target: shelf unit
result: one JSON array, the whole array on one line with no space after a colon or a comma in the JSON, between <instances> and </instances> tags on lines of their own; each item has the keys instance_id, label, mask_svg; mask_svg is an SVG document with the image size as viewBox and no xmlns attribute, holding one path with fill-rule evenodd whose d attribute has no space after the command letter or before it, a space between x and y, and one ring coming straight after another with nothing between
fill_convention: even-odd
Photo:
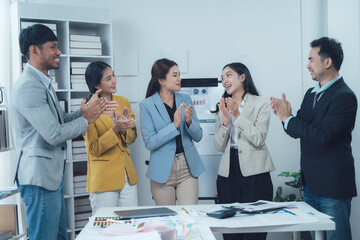
<instances>
[{"instance_id":1,"label":"shelf unit","mask_svg":"<svg viewBox=\"0 0 360 240\"><path fill-rule=\"evenodd\" d=\"M70 107L71 99L78 98L84 98L88 96L88 91L71 89L70 75L71 71L70 67L72 62L82 62L103 61L113 66L112 45L112 24L111 11L108 9L99 9L59 5L51 5L21 2L16 2L11 5L12 35L12 55L17 57L12 58L12 70L13 82L20 76L22 69L22 65L25 60L21 55L18 45L18 39L21 28L21 22L32 22L56 24L56 32L59 42L59 48L62 52L60 59L60 66L55 72L55 78L58 85L56 92L59 99L65 101L65 111L70 112ZM88 198L88 193L82 194L74 194L74 184L73 179L75 174L79 172L86 172L87 160L73 160L72 153L72 139L67 142L67 156L64 177L64 187L65 201L67 214L68 236L70 240L75 239L76 234L83 228L75 228L75 216L74 203L76 199ZM76 55L70 54L70 34L95 35L101 37L102 51L102 56L80 55Z\"/></svg>"},{"instance_id":2,"label":"shelf unit","mask_svg":"<svg viewBox=\"0 0 360 240\"><path fill-rule=\"evenodd\" d=\"M7 90L5 87L0 85L0 152L10 151L12 148L10 136L9 110L8 101Z\"/></svg>"},{"instance_id":3,"label":"shelf unit","mask_svg":"<svg viewBox=\"0 0 360 240\"><path fill-rule=\"evenodd\" d=\"M7 194L3 195L0 199L1 204L0 205L5 205L10 203L6 200L4 199L10 198L14 198L12 202L11 200L12 203L16 202L17 207L15 219L17 226L17 231L19 231L19 233L17 233L17 235L11 237L10 240L20 239L24 238L25 235L22 222L22 217L21 213L22 211L22 207L19 202L20 201L20 197L18 193L19 193L17 189L15 190L8 190L7 188L6 192L8 192Z\"/></svg>"}]
</instances>

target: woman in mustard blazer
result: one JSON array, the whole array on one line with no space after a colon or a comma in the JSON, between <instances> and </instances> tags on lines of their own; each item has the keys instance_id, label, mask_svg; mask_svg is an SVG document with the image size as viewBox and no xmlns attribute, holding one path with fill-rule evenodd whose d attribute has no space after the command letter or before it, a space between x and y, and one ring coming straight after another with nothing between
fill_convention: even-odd
<instances>
[{"instance_id":1,"label":"woman in mustard blazer","mask_svg":"<svg viewBox=\"0 0 360 240\"><path fill-rule=\"evenodd\" d=\"M93 62L86 68L85 78L91 94L93 94L99 89L101 89L101 97L105 98L110 101L115 101L117 105L114 112L102 114L95 122L88 125L85 141L88 156L87 169L87 190L90 194L90 200L93 214L101 207L130 206L138 206L136 185L139 180L130 156L130 151L127 145L133 143L137 136L134 116L127 98L113 95L116 91L116 77L113 71L109 65L103 62Z\"/></svg>"},{"instance_id":2,"label":"woman in mustard blazer","mask_svg":"<svg viewBox=\"0 0 360 240\"><path fill-rule=\"evenodd\" d=\"M270 119L270 106L269 101L259 96L248 69L243 63L232 63L227 65L223 68L222 75L222 85L225 89L224 95L217 106L216 114L215 137L215 146L217 150L223 153L218 172L217 185L218 197L219 203L246 202L254 202L258 200L272 200L273 194L273 186L269 172L274 171L274 166L265 142L268 130ZM235 239L255 239L257 240L266 239L266 233L258 233L254 234L224 234L224 240Z\"/></svg>"}]
</instances>

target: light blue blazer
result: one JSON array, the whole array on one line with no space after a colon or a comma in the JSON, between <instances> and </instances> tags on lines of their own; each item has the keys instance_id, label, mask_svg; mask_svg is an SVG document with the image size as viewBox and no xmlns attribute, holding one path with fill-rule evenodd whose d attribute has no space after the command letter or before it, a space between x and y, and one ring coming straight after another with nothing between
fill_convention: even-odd
<instances>
[{"instance_id":1,"label":"light blue blazer","mask_svg":"<svg viewBox=\"0 0 360 240\"><path fill-rule=\"evenodd\" d=\"M206 170L199 155L194 145L193 141L197 142L201 141L203 134L194 108L191 126L189 127L185 124L184 113L182 110L182 116L180 130L176 129L170 118L165 106L158 93L155 94L147 98L140 102L140 122L142 135L146 148L151 151L150 157L150 161L147 173L147 177L159 183L164 183L168 180L176 150L176 144L175 137L181 133L181 137L185 156L192 176L197 177ZM188 106L193 105L189 95L179 93L175 93L176 108L180 106L180 104L184 103Z\"/></svg>"}]
</instances>

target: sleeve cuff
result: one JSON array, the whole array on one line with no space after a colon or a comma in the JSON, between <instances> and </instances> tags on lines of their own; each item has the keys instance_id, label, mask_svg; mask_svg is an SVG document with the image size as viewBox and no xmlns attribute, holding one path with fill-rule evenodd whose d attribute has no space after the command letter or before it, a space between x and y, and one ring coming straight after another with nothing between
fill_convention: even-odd
<instances>
[{"instance_id":1,"label":"sleeve cuff","mask_svg":"<svg viewBox=\"0 0 360 240\"><path fill-rule=\"evenodd\" d=\"M221 123L222 128L226 130L230 129L228 128L230 127L226 127L222 124Z\"/></svg>"},{"instance_id":2,"label":"sleeve cuff","mask_svg":"<svg viewBox=\"0 0 360 240\"><path fill-rule=\"evenodd\" d=\"M88 122L85 118L81 117L80 118L84 120L86 125L86 129L87 129L88 125ZM86 134L86 130L85 131L83 134L84 137Z\"/></svg>"},{"instance_id":3,"label":"sleeve cuff","mask_svg":"<svg viewBox=\"0 0 360 240\"><path fill-rule=\"evenodd\" d=\"M287 130L288 124L291 118L292 120L293 116L289 116L285 122L284 123L284 129Z\"/></svg>"}]
</instances>

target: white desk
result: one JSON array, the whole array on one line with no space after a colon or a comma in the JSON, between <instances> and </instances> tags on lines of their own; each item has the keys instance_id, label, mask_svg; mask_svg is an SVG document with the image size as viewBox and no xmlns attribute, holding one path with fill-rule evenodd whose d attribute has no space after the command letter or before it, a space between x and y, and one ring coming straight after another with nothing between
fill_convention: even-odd
<instances>
[{"instance_id":1,"label":"white desk","mask_svg":"<svg viewBox=\"0 0 360 240\"><path fill-rule=\"evenodd\" d=\"M293 240L300 240L300 231L315 231L315 239L320 240L324 239L324 230L335 230L335 223L328 218L321 215L316 214L311 216L317 219L317 222L305 223L286 225L288 223L284 223L284 225L266 226L248 227L242 227L240 224L239 227L226 227L220 226L215 223L210 223L209 226L212 232L227 233L243 233L266 232L293 232ZM182 211L181 208L189 209L193 209L199 211L206 208L210 209L213 207L218 205L187 205L185 206L167 206L170 208L178 212ZM113 211L117 210L132 209L130 208L102 208L94 215L99 217L106 216L116 216ZM296 202L295 204L299 211L316 213L317 211L304 202ZM90 221L82 231L76 239L79 240L85 240L86 238L92 230L91 226L92 222ZM232 221L239 221L244 220L236 217ZM137 208L150 208L143 206ZM194 217L194 218L196 222L196 217Z\"/></svg>"},{"instance_id":2,"label":"white desk","mask_svg":"<svg viewBox=\"0 0 360 240\"><path fill-rule=\"evenodd\" d=\"M324 239L324 230L335 230L335 224L327 215L320 213L310 206L304 202L294 202L299 211L306 213L313 213L312 217L318 220L317 222L302 223L294 224L288 224L269 226L245 227L241 227L241 219L234 218L234 220L239 222L239 227L233 227L229 228L214 226L209 226L213 232L228 233L244 233L267 232L293 232L293 240L300 240L300 231L315 231L315 240L320 240ZM260 213L259 218L266 217L266 215L261 215ZM202 205L198 205L197 208L201 208ZM292 218L294 216L288 215Z\"/></svg>"}]
</instances>

